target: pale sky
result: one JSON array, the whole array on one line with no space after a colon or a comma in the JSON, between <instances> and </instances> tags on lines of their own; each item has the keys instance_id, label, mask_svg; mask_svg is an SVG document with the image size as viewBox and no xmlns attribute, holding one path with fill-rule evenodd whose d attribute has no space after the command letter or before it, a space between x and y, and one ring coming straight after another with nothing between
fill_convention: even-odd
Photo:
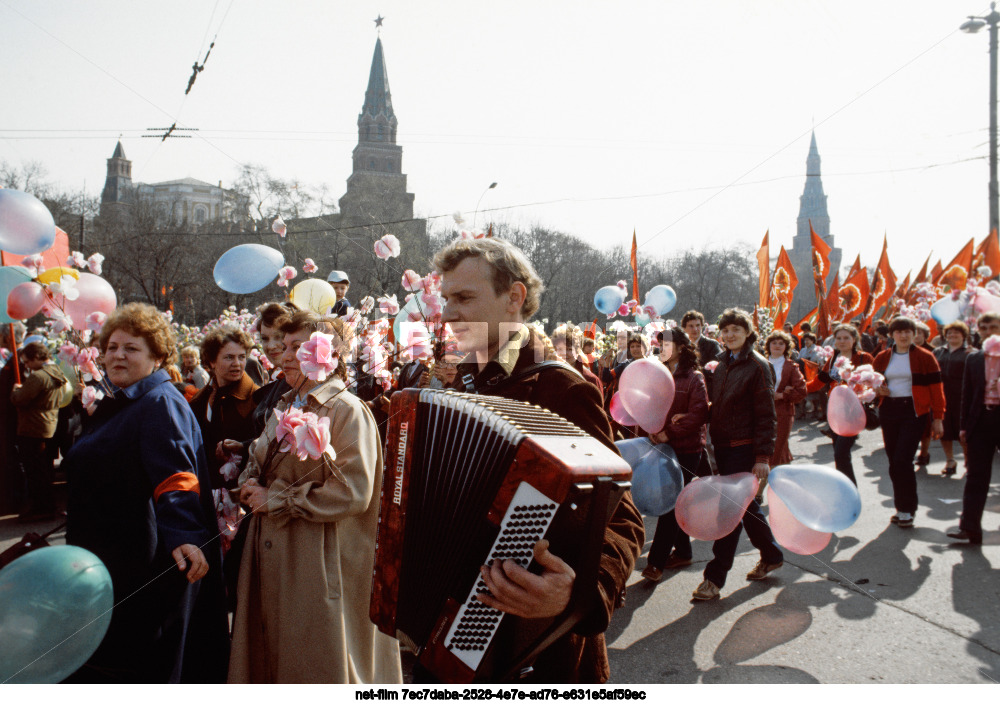
<instances>
[{"instance_id":1,"label":"pale sky","mask_svg":"<svg viewBox=\"0 0 1000 704\"><path fill-rule=\"evenodd\" d=\"M948 260L969 237L983 238L988 227L988 32L970 36L957 30L968 14L986 15L989 3L966 0L759 0L596 2L549 0L490 2L187 0L157 3L128 0L0 0L0 65L4 66L0 112L0 158L16 164L37 159L64 189L100 195L108 159L120 134L136 181L153 182L188 177L230 184L242 163L262 163L276 175L308 184L326 183L337 198L344 192L376 35L373 18L384 15L382 37L408 182L418 217L471 212L491 181L499 186L482 197L479 225L489 218L527 225L537 223L579 236L599 246L628 243L635 228L643 253L658 254L703 243L759 242L770 229L773 255L794 236L811 129L815 127L835 242L849 263L859 251L865 264L875 265L885 232L896 273L918 268L931 250ZM143 139L145 129L174 123L200 130L192 140ZM189 97L183 96L192 67L217 33L216 44Z\"/></svg>"}]
</instances>

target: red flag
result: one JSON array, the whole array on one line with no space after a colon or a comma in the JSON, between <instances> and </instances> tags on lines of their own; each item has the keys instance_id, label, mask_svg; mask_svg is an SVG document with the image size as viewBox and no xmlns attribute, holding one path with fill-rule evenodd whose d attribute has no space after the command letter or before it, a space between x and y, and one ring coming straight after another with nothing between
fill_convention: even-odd
<instances>
[{"instance_id":1,"label":"red flag","mask_svg":"<svg viewBox=\"0 0 1000 704\"><path fill-rule=\"evenodd\" d=\"M634 229L630 263L633 273L632 296L634 300L639 301L638 275L637 252L637 247L636 234Z\"/></svg>"},{"instance_id":2,"label":"red flag","mask_svg":"<svg viewBox=\"0 0 1000 704\"><path fill-rule=\"evenodd\" d=\"M974 250L974 238L972 238L934 280L935 285L941 286L946 285L953 289L964 290L969 274L972 269Z\"/></svg>"},{"instance_id":3,"label":"red flag","mask_svg":"<svg viewBox=\"0 0 1000 704\"><path fill-rule=\"evenodd\" d=\"M856 259L845 278L845 282L851 279L858 271L862 269L860 259L860 255L857 255Z\"/></svg>"},{"instance_id":4,"label":"red flag","mask_svg":"<svg viewBox=\"0 0 1000 704\"><path fill-rule=\"evenodd\" d=\"M812 268L817 301L826 296L826 281L829 271L830 265L829 254L832 248L812 229L811 221L809 221L812 255Z\"/></svg>"},{"instance_id":5,"label":"red flag","mask_svg":"<svg viewBox=\"0 0 1000 704\"><path fill-rule=\"evenodd\" d=\"M929 254L927 258L919 271L917 275L913 280L913 285L919 284L925 282L928 276L928 267L931 255Z\"/></svg>"},{"instance_id":6,"label":"red flag","mask_svg":"<svg viewBox=\"0 0 1000 704\"><path fill-rule=\"evenodd\" d=\"M830 326L834 322L838 322L842 320L843 314L840 301L840 295L839 272L836 273L833 281L824 300L826 311L827 322Z\"/></svg>"},{"instance_id":7,"label":"red flag","mask_svg":"<svg viewBox=\"0 0 1000 704\"><path fill-rule=\"evenodd\" d=\"M771 290L771 298L778 305L773 324L773 329L780 329L785 323L790 306L793 299L794 291L798 283L797 276L783 245L780 250L774 274Z\"/></svg>"},{"instance_id":8,"label":"red flag","mask_svg":"<svg viewBox=\"0 0 1000 704\"><path fill-rule=\"evenodd\" d=\"M889 301L896 289L896 277L889 264L887 253L887 238L884 238L882 253L872 279L866 318L861 329L865 331L880 308Z\"/></svg>"},{"instance_id":9,"label":"red flag","mask_svg":"<svg viewBox=\"0 0 1000 704\"><path fill-rule=\"evenodd\" d=\"M911 272L908 272L905 278L902 283L898 286L893 297L903 299L906 293L910 287Z\"/></svg>"},{"instance_id":10,"label":"red flag","mask_svg":"<svg viewBox=\"0 0 1000 704\"><path fill-rule=\"evenodd\" d=\"M804 375L806 382L806 388L808 393L815 393L822 389L825 384L818 378L820 367L817 363L809 360L802 360L804 364Z\"/></svg>"},{"instance_id":11,"label":"red flag","mask_svg":"<svg viewBox=\"0 0 1000 704\"><path fill-rule=\"evenodd\" d=\"M842 320L846 322L863 315L869 298L869 285L866 269L860 268L846 279L844 284L839 287L839 300L842 313Z\"/></svg>"},{"instance_id":12,"label":"red flag","mask_svg":"<svg viewBox=\"0 0 1000 704\"><path fill-rule=\"evenodd\" d=\"M931 271L930 278L930 282L934 282L940 277L943 272L942 264L940 260L934 265Z\"/></svg>"},{"instance_id":13,"label":"red flag","mask_svg":"<svg viewBox=\"0 0 1000 704\"><path fill-rule=\"evenodd\" d=\"M991 271L990 278L1000 275L1000 243L998 243L998 234L995 228L983 241L976 249L974 259L972 272L982 266L988 266Z\"/></svg>"},{"instance_id":14,"label":"red flag","mask_svg":"<svg viewBox=\"0 0 1000 704\"><path fill-rule=\"evenodd\" d=\"M817 321L816 319L818 308L814 308L809 312L797 323L793 327L792 334L798 339L802 333L802 325L807 322L815 331Z\"/></svg>"},{"instance_id":15,"label":"red flag","mask_svg":"<svg viewBox=\"0 0 1000 704\"><path fill-rule=\"evenodd\" d=\"M583 335L584 338L588 338L592 340L596 339L597 324L598 320L596 317L591 325L590 325L584 330Z\"/></svg>"},{"instance_id":16,"label":"red flag","mask_svg":"<svg viewBox=\"0 0 1000 704\"><path fill-rule=\"evenodd\" d=\"M70 254L68 234L57 226L55 230L55 240L52 246L41 253L44 268L48 269L67 266L67 260ZM4 266L20 265L25 255L18 255L3 251L0 260Z\"/></svg>"},{"instance_id":17,"label":"red flag","mask_svg":"<svg viewBox=\"0 0 1000 704\"><path fill-rule=\"evenodd\" d=\"M769 231L767 231L764 237L760 248L757 254L757 258L759 269L759 296L758 305L761 309L770 307L770 295L771 285L769 267Z\"/></svg>"}]
</instances>

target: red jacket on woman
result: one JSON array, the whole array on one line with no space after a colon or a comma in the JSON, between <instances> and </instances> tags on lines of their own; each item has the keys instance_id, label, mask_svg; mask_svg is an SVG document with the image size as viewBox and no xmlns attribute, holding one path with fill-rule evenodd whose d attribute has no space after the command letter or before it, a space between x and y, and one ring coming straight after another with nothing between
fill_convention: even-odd
<instances>
[{"instance_id":1,"label":"red jacket on woman","mask_svg":"<svg viewBox=\"0 0 1000 704\"><path fill-rule=\"evenodd\" d=\"M710 415L706 382L702 372L691 368L683 370L678 369L674 379L674 395L663 431L667 434L669 446L677 453L697 453L703 451L706 440L706 426ZM672 419L679 414L685 415L675 423Z\"/></svg>"},{"instance_id":2,"label":"red jacket on woman","mask_svg":"<svg viewBox=\"0 0 1000 704\"><path fill-rule=\"evenodd\" d=\"M916 414L920 416L932 411L933 420L943 419L946 406L942 376L937 360L933 354L913 344L909 349L909 359L912 378L912 396ZM894 347L879 353L872 364L875 371L884 374L890 362Z\"/></svg>"}]
</instances>

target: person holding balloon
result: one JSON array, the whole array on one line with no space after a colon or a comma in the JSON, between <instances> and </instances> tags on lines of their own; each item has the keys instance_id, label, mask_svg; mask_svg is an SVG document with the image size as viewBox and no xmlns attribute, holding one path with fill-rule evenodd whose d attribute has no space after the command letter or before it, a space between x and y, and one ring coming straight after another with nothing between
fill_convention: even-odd
<instances>
[{"instance_id":1,"label":"person holding balloon","mask_svg":"<svg viewBox=\"0 0 1000 704\"><path fill-rule=\"evenodd\" d=\"M750 314L738 308L725 310L719 320L720 337L726 349L718 355L711 388L710 432L720 476L750 472L761 482L768 477L770 459L774 452L777 421L773 393L774 373L769 363L753 349L756 338ZM783 556L760 509L759 501L750 500L742 520L730 534L716 541L713 546L713 558L706 567L703 581L692 595L695 600L705 601L718 598L728 572L732 568L741 532L745 528L752 544L760 551L760 561L747 575L747 580L758 581L783 565Z\"/></svg>"},{"instance_id":2,"label":"person holding balloon","mask_svg":"<svg viewBox=\"0 0 1000 704\"><path fill-rule=\"evenodd\" d=\"M839 373L840 367L834 363L841 357L849 359L852 367L856 368L873 362L871 355L863 351L861 345L861 335L856 327L846 322L835 326L833 333L833 342L834 354L829 358L818 376L821 381L832 386L843 385ZM857 435L845 436L838 435L831 427L829 434L833 441L835 466L837 470L844 474L857 486L851 455L851 451L857 439ZM832 412L828 405L827 413Z\"/></svg>"},{"instance_id":3,"label":"person holding balloon","mask_svg":"<svg viewBox=\"0 0 1000 704\"><path fill-rule=\"evenodd\" d=\"M889 521L903 528L913 527L918 501L916 479L914 475L914 456L926 427L930 423L932 438L940 438L943 433L943 420L946 404L940 368L934 355L915 344L916 322L899 315L888 324L893 341L893 347L878 354L873 363L873 368L885 377L885 384L875 390L879 397L880 420L885 449L889 460L889 473L892 484L896 512Z\"/></svg>"},{"instance_id":4,"label":"person holding balloon","mask_svg":"<svg viewBox=\"0 0 1000 704\"><path fill-rule=\"evenodd\" d=\"M793 340L789 334L780 330L773 330L766 339L764 346L769 355L768 360L775 374L774 398L777 417L775 448L770 460L770 466L776 466L790 463L793 459L789 447L789 437L795 414L795 405L804 400L807 394L806 384L798 365L791 361L791 355L793 351Z\"/></svg>"},{"instance_id":5,"label":"person holding balloon","mask_svg":"<svg viewBox=\"0 0 1000 704\"><path fill-rule=\"evenodd\" d=\"M660 360L670 369L674 383L674 393L666 423L661 431L650 435L650 441L656 444L666 443L673 449L684 472L684 486L697 476L706 440L706 428L709 415L708 393L704 377L699 367L696 349L683 330L676 327L658 332L657 337L660 348ZM642 577L652 582L660 581L664 569L678 569L692 564L692 551L690 538L678 525L675 511L671 510L659 518Z\"/></svg>"},{"instance_id":6,"label":"person holding balloon","mask_svg":"<svg viewBox=\"0 0 1000 704\"><path fill-rule=\"evenodd\" d=\"M79 683L224 682L229 646L218 532L201 432L194 414L163 368L176 354L176 342L170 326L154 307L132 302L109 315L98 338L109 394L100 400L82 435L61 463L69 478L67 543L88 549L100 558L111 575L116 604L107 633L93 656L68 680Z\"/></svg>"}]
</instances>

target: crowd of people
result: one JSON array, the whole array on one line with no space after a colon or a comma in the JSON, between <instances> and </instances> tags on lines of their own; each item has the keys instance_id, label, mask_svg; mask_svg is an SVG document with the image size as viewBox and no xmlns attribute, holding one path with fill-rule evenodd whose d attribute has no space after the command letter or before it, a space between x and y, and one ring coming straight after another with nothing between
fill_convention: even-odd
<instances>
[{"instance_id":1,"label":"crowd of people","mask_svg":"<svg viewBox=\"0 0 1000 704\"><path fill-rule=\"evenodd\" d=\"M109 629L99 649L69 682L402 682L400 644L368 619L390 396L399 388L428 387L499 396L539 405L565 418L615 451L615 441L642 434L673 449L688 484L698 476L753 473L763 486L772 467L793 461L788 442L795 417L823 418L828 390L844 383L844 361L882 376L873 402L889 463L895 511L889 519L903 530L914 525L919 504L914 464L927 465L931 441L941 440L945 476L957 472L956 440L966 468L963 512L953 540L982 543L982 516L1000 434L1000 313L983 313L972 332L962 321L949 324L932 340L924 323L899 315L866 331L842 322L822 341L811 329L758 332L759 320L740 308L727 308L712 326L695 310L649 337L638 330L619 329L607 351L598 351L596 331L562 323L549 334L529 321L538 308L543 284L522 252L500 239L457 239L434 256L450 336L434 343L428 356L392 366L392 386L379 384L355 358L358 338L346 326L348 275L331 273L340 300L327 315L300 309L284 300L260 306L253 337L235 326L211 329L198 346L180 348L162 314L144 303L122 305L107 318L97 338L98 358L66 373L43 338L12 326L2 346L17 350L18 360L0 370L4 468L0 499L26 521L54 518L53 465L58 456L68 481L66 541L98 554L112 576L116 604ZM604 634L645 543L644 520L627 492L605 529L592 605L582 621L535 656L527 682L602 683L610 677ZM483 602L509 615L511 636L496 645L499 660L539 623L564 613L574 593L575 571L543 541L535 546L537 575L508 560L482 566ZM675 391L664 426L652 434L611 420L610 405L627 365L644 358L657 359L671 371ZM732 533L715 541L694 601L717 599L725 585L744 529L761 557L745 579L766 580L785 558L767 523L758 495ZM642 578L651 582L692 564L692 544L672 511L658 518ZM842 437L828 427L837 469L856 484L851 455L858 436ZM330 345L331 373L317 375L299 352L317 341L317 334ZM414 681L434 681L434 674L417 664ZM316 419L312 426L298 421L308 412Z\"/></svg>"}]
</instances>

